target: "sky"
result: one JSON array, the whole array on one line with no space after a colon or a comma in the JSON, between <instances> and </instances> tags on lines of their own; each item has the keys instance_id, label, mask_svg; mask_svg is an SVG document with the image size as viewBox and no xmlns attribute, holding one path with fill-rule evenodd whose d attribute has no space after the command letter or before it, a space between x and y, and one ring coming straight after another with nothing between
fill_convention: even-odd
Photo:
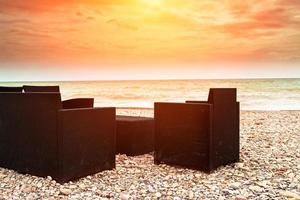
<instances>
[{"instance_id":1,"label":"sky","mask_svg":"<svg viewBox=\"0 0 300 200\"><path fill-rule=\"evenodd\" d=\"M134 79L235 78L294 77L300 77L300 0L124 0L0 0L0 81L31 80L41 80Z\"/></svg>"}]
</instances>

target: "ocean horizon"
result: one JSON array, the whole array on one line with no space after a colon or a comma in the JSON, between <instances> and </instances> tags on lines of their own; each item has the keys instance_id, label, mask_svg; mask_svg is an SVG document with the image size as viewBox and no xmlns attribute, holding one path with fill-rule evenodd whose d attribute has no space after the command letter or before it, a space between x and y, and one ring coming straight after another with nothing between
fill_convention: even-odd
<instances>
[{"instance_id":1,"label":"ocean horizon","mask_svg":"<svg viewBox=\"0 0 300 200\"><path fill-rule=\"evenodd\" d=\"M127 107L138 108L153 108L154 102L183 102L186 100L206 100L209 92L209 88L217 88L232 87L238 89L238 99L241 103L241 110L300 110L300 78L294 78L292 79L210 79L188 80L122 80L76 81L48 81L44 82L40 81L10 82L0 82L0 85L5 86L38 85L59 85L61 90L63 100L73 98L77 98L90 97L95 98L95 106L102 107L111 106L121 108Z\"/></svg>"}]
</instances>

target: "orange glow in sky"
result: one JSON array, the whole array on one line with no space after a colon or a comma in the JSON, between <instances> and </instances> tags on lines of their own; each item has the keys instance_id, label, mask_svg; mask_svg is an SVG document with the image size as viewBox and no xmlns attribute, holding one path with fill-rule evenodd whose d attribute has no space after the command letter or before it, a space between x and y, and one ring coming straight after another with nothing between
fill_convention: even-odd
<instances>
[{"instance_id":1,"label":"orange glow in sky","mask_svg":"<svg viewBox=\"0 0 300 200\"><path fill-rule=\"evenodd\" d=\"M137 66L153 66L154 70L159 70L164 66L169 69L173 66L191 66L190 71L198 67L199 73L209 64L232 63L285 63L282 65L295 69L300 61L300 0L163 0L46 0L42 3L38 0L0 0L0 63L2 69L8 71L11 66L33 65L40 66L70 66L86 68L90 66L91 70L105 70L109 67L134 71Z\"/></svg>"}]
</instances>

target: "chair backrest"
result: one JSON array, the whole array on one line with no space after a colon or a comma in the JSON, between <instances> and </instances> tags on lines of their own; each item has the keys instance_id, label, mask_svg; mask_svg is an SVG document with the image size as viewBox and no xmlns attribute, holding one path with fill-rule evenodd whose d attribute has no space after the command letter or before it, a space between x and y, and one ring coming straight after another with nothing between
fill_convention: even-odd
<instances>
[{"instance_id":1,"label":"chair backrest","mask_svg":"<svg viewBox=\"0 0 300 200\"><path fill-rule=\"evenodd\" d=\"M0 93L0 166L10 168L24 173L29 172L41 176L52 174L57 170L57 140L57 125L58 111L61 107L61 98L59 93Z\"/></svg>"},{"instance_id":2,"label":"chair backrest","mask_svg":"<svg viewBox=\"0 0 300 200\"><path fill-rule=\"evenodd\" d=\"M236 100L237 91L236 88L214 88L210 90L208 102L213 105L213 139L214 165L217 166L233 159L238 160L239 154L239 104Z\"/></svg>"},{"instance_id":3,"label":"chair backrest","mask_svg":"<svg viewBox=\"0 0 300 200\"><path fill-rule=\"evenodd\" d=\"M208 101L209 103L222 102L223 104L234 103L236 102L237 98L236 99L237 93L237 89L235 88L211 88L209 92Z\"/></svg>"},{"instance_id":4,"label":"chair backrest","mask_svg":"<svg viewBox=\"0 0 300 200\"><path fill-rule=\"evenodd\" d=\"M24 92L54 92L59 93L60 91L59 86L34 86L24 85L23 88L24 88Z\"/></svg>"},{"instance_id":5,"label":"chair backrest","mask_svg":"<svg viewBox=\"0 0 300 200\"><path fill-rule=\"evenodd\" d=\"M12 87L0 86L0 92L22 92L23 91L23 87Z\"/></svg>"}]
</instances>

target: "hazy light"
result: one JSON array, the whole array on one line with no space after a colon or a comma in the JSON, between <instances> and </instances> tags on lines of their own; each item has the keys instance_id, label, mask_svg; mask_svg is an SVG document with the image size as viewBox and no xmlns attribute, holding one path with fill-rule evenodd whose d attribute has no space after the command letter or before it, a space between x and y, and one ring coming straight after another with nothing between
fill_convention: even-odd
<instances>
[{"instance_id":1,"label":"hazy light","mask_svg":"<svg viewBox=\"0 0 300 200\"><path fill-rule=\"evenodd\" d=\"M145 3L151 5L158 5L163 3L163 0L141 0Z\"/></svg>"}]
</instances>

